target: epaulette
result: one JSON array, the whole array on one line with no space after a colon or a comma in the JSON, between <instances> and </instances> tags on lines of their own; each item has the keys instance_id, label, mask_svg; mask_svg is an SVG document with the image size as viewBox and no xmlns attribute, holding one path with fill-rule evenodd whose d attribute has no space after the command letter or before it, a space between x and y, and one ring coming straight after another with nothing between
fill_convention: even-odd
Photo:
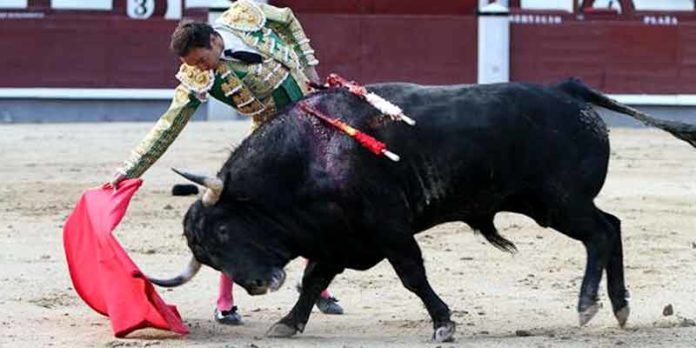
<instances>
[{"instance_id":1,"label":"epaulette","mask_svg":"<svg viewBox=\"0 0 696 348\"><path fill-rule=\"evenodd\" d=\"M229 27L235 30L246 32L252 32L261 29L266 23L266 17L262 9L252 1L244 0L238 0L230 6L231 7L219 17L216 22Z\"/></svg>"},{"instance_id":2,"label":"epaulette","mask_svg":"<svg viewBox=\"0 0 696 348\"><path fill-rule=\"evenodd\" d=\"M215 78L213 70L203 71L196 67L185 64L182 64L176 77L182 84L192 92L194 92L199 99L204 100L209 90L213 87Z\"/></svg>"}]
</instances>

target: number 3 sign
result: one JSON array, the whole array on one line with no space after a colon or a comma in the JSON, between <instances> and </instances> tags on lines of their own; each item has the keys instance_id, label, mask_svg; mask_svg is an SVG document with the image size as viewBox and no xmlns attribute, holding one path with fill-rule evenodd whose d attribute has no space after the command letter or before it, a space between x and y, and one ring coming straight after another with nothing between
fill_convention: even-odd
<instances>
[{"instance_id":1,"label":"number 3 sign","mask_svg":"<svg viewBox=\"0 0 696 348\"><path fill-rule=\"evenodd\" d=\"M154 0L129 0L127 4L127 13L129 17L137 19L146 19L152 16L154 12L155 6Z\"/></svg>"}]
</instances>

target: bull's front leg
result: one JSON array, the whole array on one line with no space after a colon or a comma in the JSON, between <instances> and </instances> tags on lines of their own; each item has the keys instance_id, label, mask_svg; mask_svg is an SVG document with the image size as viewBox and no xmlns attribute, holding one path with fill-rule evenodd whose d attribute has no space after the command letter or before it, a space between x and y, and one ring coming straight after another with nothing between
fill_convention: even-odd
<instances>
[{"instance_id":1,"label":"bull's front leg","mask_svg":"<svg viewBox=\"0 0 696 348\"><path fill-rule=\"evenodd\" d=\"M450 311L448 307L437 295L431 287L427 279L426 272L423 263L421 251L415 239L410 237L408 241L404 243L400 243L387 251L387 257L405 287L409 290L414 293L422 300L432 319L434 328L433 339L438 342L449 342L454 340L455 327L455 323L450 320Z\"/></svg>"},{"instance_id":2,"label":"bull's front leg","mask_svg":"<svg viewBox=\"0 0 696 348\"><path fill-rule=\"evenodd\" d=\"M300 295L296 303L289 313L267 331L266 335L270 337L290 337L294 335L298 332L303 332L312 310L322 291L328 287L333 278L344 270L334 267L320 264L310 261L305 270L302 281L302 285Z\"/></svg>"}]
</instances>

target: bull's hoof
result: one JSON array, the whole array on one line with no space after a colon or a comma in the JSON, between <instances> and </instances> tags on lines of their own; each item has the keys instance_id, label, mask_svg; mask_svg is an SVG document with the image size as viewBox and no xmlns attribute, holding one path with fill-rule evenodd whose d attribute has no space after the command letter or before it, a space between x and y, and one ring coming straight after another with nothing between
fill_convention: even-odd
<instances>
[{"instance_id":1,"label":"bull's hoof","mask_svg":"<svg viewBox=\"0 0 696 348\"><path fill-rule=\"evenodd\" d=\"M630 309L628 305L626 305L626 306L619 310L614 313L617 320L621 328L625 327L628 318L630 314Z\"/></svg>"},{"instance_id":2,"label":"bull's hoof","mask_svg":"<svg viewBox=\"0 0 696 348\"><path fill-rule=\"evenodd\" d=\"M288 338L293 336L299 331L294 327L286 324L282 322L278 322L271 327L266 333L266 337L281 338Z\"/></svg>"},{"instance_id":3,"label":"bull's hoof","mask_svg":"<svg viewBox=\"0 0 696 348\"><path fill-rule=\"evenodd\" d=\"M454 322L448 322L443 325L435 329L433 336L433 340L436 342L454 342L454 335L456 328Z\"/></svg>"},{"instance_id":4,"label":"bull's hoof","mask_svg":"<svg viewBox=\"0 0 696 348\"><path fill-rule=\"evenodd\" d=\"M601 307L601 305L600 304L596 302L591 305L585 309L580 311L579 312L579 325L582 326L586 325L597 313Z\"/></svg>"}]
</instances>

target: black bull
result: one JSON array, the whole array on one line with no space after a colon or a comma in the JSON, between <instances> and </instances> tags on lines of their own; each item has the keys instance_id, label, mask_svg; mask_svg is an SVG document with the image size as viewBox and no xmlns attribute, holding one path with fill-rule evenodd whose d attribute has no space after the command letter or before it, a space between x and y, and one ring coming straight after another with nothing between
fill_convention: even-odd
<instances>
[{"instance_id":1,"label":"black bull","mask_svg":"<svg viewBox=\"0 0 696 348\"><path fill-rule=\"evenodd\" d=\"M574 79L549 87L517 83L474 86L429 87L406 84L373 85L370 89L398 105L418 123L414 127L384 119L372 106L343 90L320 91L304 99L311 105L377 137L402 158L398 164L373 155L351 139L293 105L247 138L230 156L216 178L206 178L210 188L204 202L197 200L186 214L184 226L188 244L196 260L228 274L251 294L259 294L278 286L286 263L300 255L312 260L304 273L301 295L292 310L268 331L271 336L288 336L303 331L316 298L344 268L368 270L386 257L405 286L422 300L433 321L436 341L451 340L455 329L448 307L428 283L420 249L413 235L432 227L449 221L463 221L497 247L512 252L515 245L499 235L493 222L497 212L514 212L528 216L541 226L552 228L583 243L588 254L577 308L582 326L598 311L598 288L602 274L606 270L608 293L616 318L623 327L629 314L624 274L620 219L599 209L593 202L605 182L610 151L607 128L591 104L607 107L663 129L696 146L694 126L655 119L612 100Z\"/></svg>"}]
</instances>

